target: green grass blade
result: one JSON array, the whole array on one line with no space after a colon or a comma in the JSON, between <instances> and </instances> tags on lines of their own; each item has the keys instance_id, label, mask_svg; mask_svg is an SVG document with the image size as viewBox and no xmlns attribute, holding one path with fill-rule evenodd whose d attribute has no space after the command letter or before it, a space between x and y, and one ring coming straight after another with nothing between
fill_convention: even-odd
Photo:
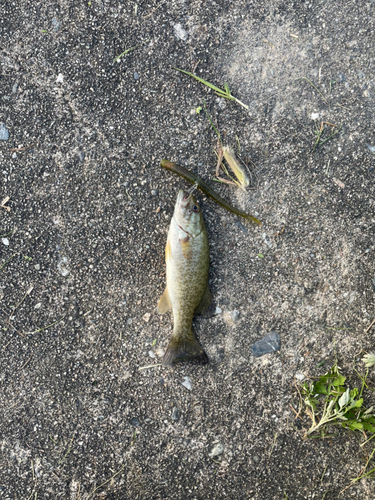
<instances>
[{"instance_id":1,"label":"green grass blade","mask_svg":"<svg viewBox=\"0 0 375 500\"><path fill-rule=\"evenodd\" d=\"M176 67L172 67L175 69L192 77L199 81L210 88L221 94L227 94L223 90L215 86L209 82L197 76L190 72L180 69Z\"/></svg>"}]
</instances>

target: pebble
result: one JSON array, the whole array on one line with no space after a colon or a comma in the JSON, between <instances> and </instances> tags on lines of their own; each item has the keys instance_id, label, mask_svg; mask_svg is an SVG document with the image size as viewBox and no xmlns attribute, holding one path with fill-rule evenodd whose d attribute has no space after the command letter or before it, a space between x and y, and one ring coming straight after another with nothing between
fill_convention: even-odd
<instances>
[{"instance_id":1,"label":"pebble","mask_svg":"<svg viewBox=\"0 0 375 500\"><path fill-rule=\"evenodd\" d=\"M56 18L52 18L52 24L54 28L55 31L58 31L61 25L61 21L60 23Z\"/></svg>"},{"instance_id":2,"label":"pebble","mask_svg":"<svg viewBox=\"0 0 375 500\"><path fill-rule=\"evenodd\" d=\"M148 322L150 320L151 314L149 313L145 313L143 316L143 320L146 322Z\"/></svg>"},{"instance_id":3,"label":"pebble","mask_svg":"<svg viewBox=\"0 0 375 500\"><path fill-rule=\"evenodd\" d=\"M156 357L153 351L150 350L148 353L151 358L155 358Z\"/></svg>"},{"instance_id":4,"label":"pebble","mask_svg":"<svg viewBox=\"0 0 375 500\"><path fill-rule=\"evenodd\" d=\"M235 223L243 232L248 233L248 231L246 227L239 221L236 221Z\"/></svg>"},{"instance_id":5,"label":"pebble","mask_svg":"<svg viewBox=\"0 0 375 500\"><path fill-rule=\"evenodd\" d=\"M320 117L320 113L313 113L311 114L311 118L312 120L316 120Z\"/></svg>"},{"instance_id":6,"label":"pebble","mask_svg":"<svg viewBox=\"0 0 375 500\"><path fill-rule=\"evenodd\" d=\"M62 257L59 261L57 265L58 270L61 275L65 277L69 275L70 272L68 268L68 261L67 257Z\"/></svg>"},{"instance_id":7,"label":"pebble","mask_svg":"<svg viewBox=\"0 0 375 500\"><path fill-rule=\"evenodd\" d=\"M268 247L272 248L272 244L267 234L268 233L262 233L262 237L264 241Z\"/></svg>"},{"instance_id":8,"label":"pebble","mask_svg":"<svg viewBox=\"0 0 375 500\"><path fill-rule=\"evenodd\" d=\"M222 313L222 309L221 308L217 306L215 309L214 314L217 315L218 315Z\"/></svg>"},{"instance_id":9,"label":"pebble","mask_svg":"<svg viewBox=\"0 0 375 500\"><path fill-rule=\"evenodd\" d=\"M346 78L344 74L342 73L338 73L337 78L336 76L336 81L339 83L341 83L347 80L346 79Z\"/></svg>"},{"instance_id":10,"label":"pebble","mask_svg":"<svg viewBox=\"0 0 375 500\"><path fill-rule=\"evenodd\" d=\"M85 152L83 151L78 151L77 155L80 162L83 163L83 162L85 158Z\"/></svg>"},{"instance_id":11,"label":"pebble","mask_svg":"<svg viewBox=\"0 0 375 500\"><path fill-rule=\"evenodd\" d=\"M139 76L137 72L134 72L133 76L134 80L138 80L139 78Z\"/></svg>"},{"instance_id":12,"label":"pebble","mask_svg":"<svg viewBox=\"0 0 375 500\"><path fill-rule=\"evenodd\" d=\"M164 356L165 351L166 350L161 347L157 347L155 351L157 356L160 358Z\"/></svg>"},{"instance_id":13,"label":"pebble","mask_svg":"<svg viewBox=\"0 0 375 500\"><path fill-rule=\"evenodd\" d=\"M190 377L186 376L185 375L184 380L181 384L186 388L189 390L193 389L192 388L192 379L191 381Z\"/></svg>"},{"instance_id":14,"label":"pebble","mask_svg":"<svg viewBox=\"0 0 375 500\"><path fill-rule=\"evenodd\" d=\"M42 305L42 303L37 303L34 307L34 309L40 309L40 308Z\"/></svg>"},{"instance_id":15,"label":"pebble","mask_svg":"<svg viewBox=\"0 0 375 500\"><path fill-rule=\"evenodd\" d=\"M187 39L188 35L188 33L184 29L180 23L178 23L173 26L175 35L178 39L183 40L183 41Z\"/></svg>"},{"instance_id":16,"label":"pebble","mask_svg":"<svg viewBox=\"0 0 375 500\"><path fill-rule=\"evenodd\" d=\"M240 317L240 312L237 310L232 310L234 311L229 311L225 312L224 316L224 320L228 325L232 326L234 325L239 321Z\"/></svg>"},{"instance_id":17,"label":"pebble","mask_svg":"<svg viewBox=\"0 0 375 500\"><path fill-rule=\"evenodd\" d=\"M56 79L56 83L63 83L64 77L64 75L60 73L59 73Z\"/></svg>"},{"instance_id":18,"label":"pebble","mask_svg":"<svg viewBox=\"0 0 375 500\"><path fill-rule=\"evenodd\" d=\"M4 123L0 123L0 140L5 140L5 141L9 139L9 132Z\"/></svg>"},{"instance_id":19,"label":"pebble","mask_svg":"<svg viewBox=\"0 0 375 500\"><path fill-rule=\"evenodd\" d=\"M301 382L302 381L305 379L305 375L300 373L296 374L295 373L295 378L299 381Z\"/></svg>"},{"instance_id":20,"label":"pebble","mask_svg":"<svg viewBox=\"0 0 375 500\"><path fill-rule=\"evenodd\" d=\"M257 357L280 350L281 346L281 342L280 337L276 332L272 331L262 339L254 343L251 348L252 350L252 354Z\"/></svg>"},{"instance_id":21,"label":"pebble","mask_svg":"<svg viewBox=\"0 0 375 500\"><path fill-rule=\"evenodd\" d=\"M373 153L375 153L375 146L367 145L368 149Z\"/></svg>"},{"instance_id":22,"label":"pebble","mask_svg":"<svg viewBox=\"0 0 375 500\"><path fill-rule=\"evenodd\" d=\"M5 246L9 246L9 242L8 238L2 238L2 242Z\"/></svg>"},{"instance_id":23,"label":"pebble","mask_svg":"<svg viewBox=\"0 0 375 500\"><path fill-rule=\"evenodd\" d=\"M217 443L212 449L209 454L209 457L212 458L220 456L224 451L224 447L221 443Z\"/></svg>"},{"instance_id":24,"label":"pebble","mask_svg":"<svg viewBox=\"0 0 375 500\"><path fill-rule=\"evenodd\" d=\"M258 455L254 455L253 458L253 460L255 463L259 463L260 461L260 457Z\"/></svg>"},{"instance_id":25,"label":"pebble","mask_svg":"<svg viewBox=\"0 0 375 500\"><path fill-rule=\"evenodd\" d=\"M40 264L37 264L34 266L35 270L39 271L41 267Z\"/></svg>"},{"instance_id":26,"label":"pebble","mask_svg":"<svg viewBox=\"0 0 375 500\"><path fill-rule=\"evenodd\" d=\"M154 189L152 190L151 191L151 195L153 196L157 196L158 194L158 190Z\"/></svg>"},{"instance_id":27,"label":"pebble","mask_svg":"<svg viewBox=\"0 0 375 500\"><path fill-rule=\"evenodd\" d=\"M179 419L179 413L177 408L175 406L172 411L171 418L174 421L178 421Z\"/></svg>"},{"instance_id":28,"label":"pebble","mask_svg":"<svg viewBox=\"0 0 375 500\"><path fill-rule=\"evenodd\" d=\"M141 425L139 419L137 417L133 417L129 422L132 426L137 427Z\"/></svg>"}]
</instances>

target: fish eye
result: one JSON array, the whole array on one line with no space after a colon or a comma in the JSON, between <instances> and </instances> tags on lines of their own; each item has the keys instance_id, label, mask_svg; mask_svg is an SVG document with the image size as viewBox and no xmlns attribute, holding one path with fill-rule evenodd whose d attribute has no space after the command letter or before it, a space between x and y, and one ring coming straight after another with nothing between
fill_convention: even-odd
<instances>
[{"instance_id":1,"label":"fish eye","mask_svg":"<svg viewBox=\"0 0 375 500\"><path fill-rule=\"evenodd\" d=\"M195 212L199 212L199 207L195 205L193 208L194 213Z\"/></svg>"}]
</instances>

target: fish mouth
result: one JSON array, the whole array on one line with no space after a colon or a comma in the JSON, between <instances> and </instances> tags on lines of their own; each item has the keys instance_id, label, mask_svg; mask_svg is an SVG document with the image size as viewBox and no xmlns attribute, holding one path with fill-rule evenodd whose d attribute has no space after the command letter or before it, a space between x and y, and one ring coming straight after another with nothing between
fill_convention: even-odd
<instances>
[{"instance_id":1,"label":"fish mouth","mask_svg":"<svg viewBox=\"0 0 375 500\"><path fill-rule=\"evenodd\" d=\"M192 195L191 193L185 192L182 190L180 190L178 194L177 202L180 207L185 208L189 205L191 201Z\"/></svg>"}]
</instances>

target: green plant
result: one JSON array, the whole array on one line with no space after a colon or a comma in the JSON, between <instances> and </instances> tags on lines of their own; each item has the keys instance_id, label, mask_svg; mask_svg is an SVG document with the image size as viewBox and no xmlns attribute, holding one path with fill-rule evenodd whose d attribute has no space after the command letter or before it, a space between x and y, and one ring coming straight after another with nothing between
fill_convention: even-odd
<instances>
[{"instance_id":1,"label":"green plant","mask_svg":"<svg viewBox=\"0 0 375 500\"><path fill-rule=\"evenodd\" d=\"M231 91L226 83L224 83L224 90L221 89L215 86L209 82L197 76L190 72L175 67L173 68L177 70L190 76L194 78L205 85L206 86L214 90L219 97L221 97L226 98L226 99L235 101L246 109L249 109L249 107L233 96L231 95Z\"/></svg>"},{"instance_id":2,"label":"green plant","mask_svg":"<svg viewBox=\"0 0 375 500\"><path fill-rule=\"evenodd\" d=\"M346 377L341 374L336 362L331 369L324 375L320 377L315 381L304 382L301 387L300 392L301 398L312 421L310 429L306 433L306 437L317 431L321 431L324 434L328 425L338 425L356 431L375 433L375 415L372 407L366 410L363 406L363 402L362 393L365 386L365 377L362 381L362 387L360 393L357 388L351 389L345 385Z\"/></svg>"},{"instance_id":3,"label":"green plant","mask_svg":"<svg viewBox=\"0 0 375 500\"><path fill-rule=\"evenodd\" d=\"M363 362L364 362L366 367L369 368L375 365L375 354L373 353L367 353L363 358Z\"/></svg>"},{"instance_id":4,"label":"green plant","mask_svg":"<svg viewBox=\"0 0 375 500\"><path fill-rule=\"evenodd\" d=\"M321 122L320 128L316 127L316 129L314 132L317 137L313 148L312 153L317 147L322 145L329 140L339 133L342 127L342 123L337 129L337 126L328 122ZM322 135L324 130L324 125L327 125L331 127L331 132L329 136L324 139L322 139ZM333 129L336 128L335 132Z\"/></svg>"}]
</instances>

